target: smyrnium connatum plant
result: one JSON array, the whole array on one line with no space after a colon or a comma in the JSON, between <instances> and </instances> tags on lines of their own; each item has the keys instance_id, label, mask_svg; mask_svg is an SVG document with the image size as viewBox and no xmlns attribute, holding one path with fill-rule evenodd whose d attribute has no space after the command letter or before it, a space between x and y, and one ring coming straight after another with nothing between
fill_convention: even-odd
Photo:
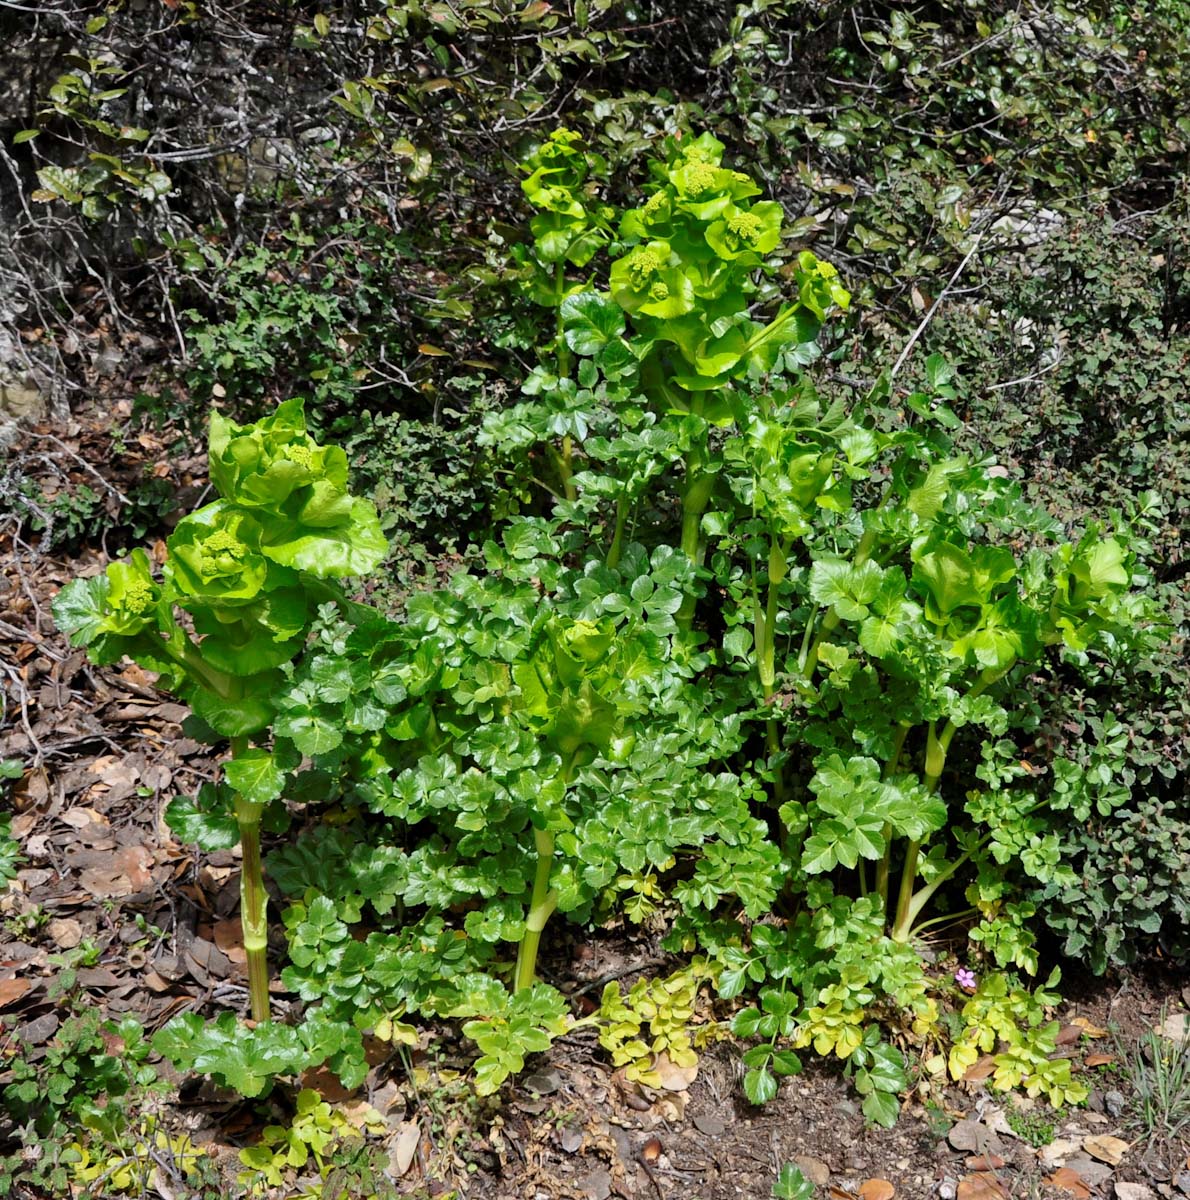
<instances>
[{"instance_id":1,"label":"smyrnium connatum plant","mask_svg":"<svg viewBox=\"0 0 1190 1200\"><path fill-rule=\"evenodd\" d=\"M272 699L282 679L280 668L300 654L320 604L348 602L334 579L367 574L382 561L388 548L372 504L349 493L347 458L342 448L321 446L307 435L301 400L283 402L271 416L242 427L214 412L209 435L210 477L221 498L182 519L166 543L167 555L159 580L145 551L138 549L97 576L68 583L52 606L58 627L97 664L113 664L126 656L159 675L159 686L183 698L215 737L230 740L225 786L203 789L196 802L179 798L168 807L166 818L179 835L210 848L242 845L241 913L252 1019L268 1020L267 907L260 852L261 820L283 795L288 776L300 763L292 748L264 745L274 714Z\"/></svg>"}]
</instances>

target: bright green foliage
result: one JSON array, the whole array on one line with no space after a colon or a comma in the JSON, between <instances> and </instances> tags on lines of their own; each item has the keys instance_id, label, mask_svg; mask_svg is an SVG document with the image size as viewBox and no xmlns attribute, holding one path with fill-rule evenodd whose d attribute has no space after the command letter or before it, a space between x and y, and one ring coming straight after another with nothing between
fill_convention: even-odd
<instances>
[{"instance_id":1,"label":"bright green foliage","mask_svg":"<svg viewBox=\"0 0 1190 1200\"><path fill-rule=\"evenodd\" d=\"M989 1084L1000 1091L1022 1087L1030 1097L1044 1095L1054 1108L1085 1101L1089 1087L1071 1076L1071 1060L1054 1056L1060 1026L1056 1020L1046 1020L1046 1011L1058 1003L1059 995L1052 990L1061 978L1057 967L1044 985L1032 992L1012 984L1004 974L987 974L961 1012L963 1027L951 1047L946 1064L953 1079L960 1079L982 1054L992 1053L995 1069Z\"/></svg>"},{"instance_id":2,"label":"bright green foliage","mask_svg":"<svg viewBox=\"0 0 1190 1200\"><path fill-rule=\"evenodd\" d=\"M664 1054L677 1067L691 1067L697 1063L696 1048L701 1049L722 1032L716 1023L692 1025L699 991L714 974L704 959L696 958L690 964L664 979L640 979L633 984L627 996L622 994L619 984L613 981L605 986L598 1012L595 1016L600 1045L611 1054L613 1066L624 1067L626 1078L661 1087L661 1077L656 1068L659 1055Z\"/></svg>"},{"instance_id":3,"label":"bright green foliage","mask_svg":"<svg viewBox=\"0 0 1190 1200\"><path fill-rule=\"evenodd\" d=\"M353 1043L346 1030L313 1014L297 1027L267 1021L247 1030L231 1012L222 1013L214 1022L205 1022L195 1013L178 1016L154 1036L153 1049L171 1060L179 1070L209 1074L222 1084L249 1098L267 1093L276 1075L298 1075L308 1068L328 1062L349 1087L359 1086L367 1071L358 1038Z\"/></svg>"},{"instance_id":4,"label":"bright green foliage","mask_svg":"<svg viewBox=\"0 0 1190 1200\"><path fill-rule=\"evenodd\" d=\"M1061 658L1076 666L1093 647L1127 656L1152 639L1143 632L1154 610L1131 591L1135 569L1126 523L1112 533L1092 524L1073 543L988 460L955 451L952 374L940 358L926 364L933 394L913 395L897 421L873 407L824 404L801 369L819 353L813 339L829 310L848 301L832 269L803 252L791 265L797 298L782 305L763 281L780 261L780 227L747 178L722 167L722 144L707 136L669 141L646 201L619 220L626 248L608 267L608 290L575 293L561 306L565 343L580 358L573 378L541 368L526 381L527 402L487 423L487 438L511 454L539 439L566 468L552 518L521 524L517 541L534 545L536 579L556 579L550 552L587 546L586 577L609 579L590 617L619 605L610 573L653 546L677 543L690 568L671 634L675 657L712 667L705 703L736 715L757 712L769 754L760 768L785 827L786 887L807 905L788 930L751 953L730 933L718 951L727 995L749 981L791 981L766 991L739 1031L767 1039L750 1053L750 1094L762 1100L774 1094L783 1037L849 1061L873 1120L893 1120L894 1064L865 1014L885 995L910 1012L924 1033L937 1016L911 939L930 900L964 871L970 905L985 918L972 935L997 962L1036 967L1029 922L1036 910L1013 890L1019 874L1047 883L1068 877L1047 813L1067 807L1066 795L1030 786L1030 772L1010 762L1013 678ZM954 738L977 748L966 804L943 783ZM675 942L712 944L721 934L694 909L678 929ZM755 308L762 298L777 306L768 321ZM674 895L689 908L689 890L679 882ZM713 871L713 846L698 869Z\"/></svg>"},{"instance_id":5,"label":"bright green foliage","mask_svg":"<svg viewBox=\"0 0 1190 1200\"><path fill-rule=\"evenodd\" d=\"M475 1017L463 1024L463 1033L476 1042L482 1054L475 1064L475 1088L479 1095L493 1094L506 1079L522 1070L527 1055L547 1049L553 1039L565 1032L569 1025L565 1001L553 988L539 983L510 995L498 982L488 979L486 989L471 985L466 998L450 1015L461 1017Z\"/></svg>"},{"instance_id":6,"label":"bright green foliage","mask_svg":"<svg viewBox=\"0 0 1190 1200\"><path fill-rule=\"evenodd\" d=\"M301 754L286 743L269 749L249 745L275 718L274 695L281 677L277 669L300 653L320 603L349 604L333 579L370 571L385 556L386 544L373 506L347 492L347 458L339 447L322 447L307 434L301 402L293 399L253 425L240 426L214 413L210 431L211 478L222 497L182 519L169 539L162 581L156 581L144 550L111 564L103 576L68 583L53 603L57 625L97 663L112 663L126 655L161 675L163 684L188 701L213 740L231 738L232 758L226 769L227 786L205 787L194 800L178 798L166 813L177 818L179 832L212 847L242 841L241 906L253 1018L267 1021L267 902L260 866L260 828L268 809L279 815L278 802ZM251 1055L244 1065L230 1062L220 1045L194 1058L258 1091L262 1088ZM179 618L178 608L188 613L195 637Z\"/></svg>"},{"instance_id":7,"label":"bright green foliage","mask_svg":"<svg viewBox=\"0 0 1190 1200\"><path fill-rule=\"evenodd\" d=\"M813 1183L807 1179L796 1165L787 1162L782 1167L777 1179L773 1185L771 1194L774 1200L812 1200L815 1191Z\"/></svg>"},{"instance_id":8,"label":"bright green foliage","mask_svg":"<svg viewBox=\"0 0 1190 1200\"><path fill-rule=\"evenodd\" d=\"M70 1194L72 1180L78 1180L94 1157L87 1147L105 1147L119 1156L113 1162L109 1156L103 1169L112 1168L128 1179L132 1192L145 1179L130 1151L143 1131L137 1112L158 1076L147 1060L150 1050L139 1022L133 1016L106 1022L93 1010L66 1019L39 1059L18 1052L5 1063L9 1079L2 1092L5 1112L16 1125L19 1146L13 1153L0 1157L0 1192L21 1194L22 1189L55 1196Z\"/></svg>"},{"instance_id":9,"label":"bright green foliage","mask_svg":"<svg viewBox=\"0 0 1190 1200\"><path fill-rule=\"evenodd\" d=\"M324 1181L331 1172L330 1160L341 1142L361 1139L362 1131L311 1089L303 1089L296 1096L294 1118L289 1126L269 1125L264 1128L259 1144L240 1150L239 1160L248 1170L239 1174L238 1181L250 1196L270 1194L270 1190L287 1186L294 1172L314 1172ZM365 1128L381 1130L385 1128L381 1115L373 1109L363 1113Z\"/></svg>"},{"instance_id":10,"label":"bright green foliage","mask_svg":"<svg viewBox=\"0 0 1190 1200\"><path fill-rule=\"evenodd\" d=\"M19 844L11 834L11 814L0 814L0 892L7 887L8 881L15 877L18 864L23 861L19 848ZM19 780L24 773L24 764L18 759L0 760L0 789L7 791L8 781Z\"/></svg>"},{"instance_id":11,"label":"bright green foliage","mask_svg":"<svg viewBox=\"0 0 1190 1200\"><path fill-rule=\"evenodd\" d=\"M163 1160L192 1185L201 1182L200 1166L207 1157L206 1151L195 1146L188 1135L170 1135L158 1127L153 1117L149 1116L119 1134L113 1142L92 1137L89 1144L74 1141L70 1147L72 1157L77 1156L71 1171L73 1182L82 1188L84 1196L113 1194L136 1196L153 1195L153 1176L159 1160Z\"/></svg>"},{"instance_id":12,"label":"bright green foliage","mask_svg":"<svg viewBox=\"0 0 1190 1200\"><path fill-rule=\"evenodd\" d=\"M105 1121L115 1121L123 1115L122 1097L155 1081L157 1073L145 1062L150 1051L139 1022L129 1015L118 1022L101 1022L97 1013L92 1012L66 1020L41 1059L33 1063L20 1055L10 1063L11 1078L2 1092L9 1113L20 1123L45 1135L64 1116L101 1129Z\"/></svg>"},{"instance_id":13,"label":"bright green foliage","mask_svg":"<svg viewBox=\"0 0 1190 1200\"><path fill-rule=\"evenodd\" d=\"M128 559L111 564L104 575L70 583L54 602L55 619L74 645L86 646L93 661L109 664L126 655L163 674L165 684L195 704L196 710L217 732L232 737L254 733L268 724L275 668L298 654L318 603L338 596L328 578L365 573L382 559L386 545L372 507L347 493L345 456L337 447L322 448L306 435L300 402L290 401L255 426L240 427L214 414L211 427L212 478L223 497L183 519L167 542L168 556L162 581L155 580L146 553L136 549ZM175 619L175 605L190 612L199 641L193 641Z\"/></svg>"},{"instance_id":14,"label":"bright green foliage","mask_svg":"<svg viewBox=\"0 0 1190 1200\"><path fill-rule=\"evenodd\" d=\"M143 564L70 592L63 613L107 654L152 648L177 687L200 669L235 686L194 689L197 715L238 742L224 795L213 788L175 811L187 829L214 842L285 796L335 806L272 859L275 877L289 896L287 985L315 1007L302 1027L179 1024L159 1035L170 1057L257 1095L273 1076L326 1060L349 1081L362 1077L362 1031L398 1027L415 1014L462 1017L481 1051L477 1087L487 1094L569 1027L564 999L536 979L538 951L554 914L578 923L614 915L617 896L681 910L668 945L707 953L723 996L759 991L733 1024L747 1038L745 1095L768 1101L807 1047L843 1062L873 1123L892 1124L907 1078L902 1056L880 1032L891 1012L919 1038L937 1036L939 1013L913 939L966 896L974 943L987 960L1036 969L1031 891L1070 884L1052 814L1119 802L1103 775L1075 761L1039 778L1019 750L1039 719L1021 688L1030 676L1073 677L1102 659L1126 661L1159 642L1129 519L1087 523L1073 538L988 458L956 445L955 380L943 359L926 360L926 387L894 406L887 378L862 403L828 399L810 377L824 326L850 303L834 267L793 248L778 208L748 176L723 165L724 145L711 135L667 139L641 204L621 212L598 202L599 161L562 130L526 162L526 196L538 211L520 258L523 295L557 317L519 404L489 416L483 442L513 468L509 507L538 506L504 525L445 587L410 596L400 623L346 602L324 577L364 570L384 552L370 509L348 496L342 453L310 442L296 406L249 427L212 423L212 475L226 497L179 524L162 585ZM606 994L609 1048L646 1072L660 1050L688 1057L681 1021L645 982L635 997ZM1045 1056L1051 1032L1042 1024L1006 1046L1002 1079L1068 1102L1078 1090ZM193 612L199 643L176 643L168 625L175 601ZM272 746L246 744L272 722Z\"/></svg>"}]
</instances>

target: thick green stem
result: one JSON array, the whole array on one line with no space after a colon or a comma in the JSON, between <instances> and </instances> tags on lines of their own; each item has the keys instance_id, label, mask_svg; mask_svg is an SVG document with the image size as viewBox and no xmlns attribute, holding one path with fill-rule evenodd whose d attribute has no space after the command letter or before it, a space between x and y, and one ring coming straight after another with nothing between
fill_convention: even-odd
<instances>
[{"instance_id":1,"label":"thick green stem","mask_svg":"<svg viewBox=\"0 0 1190 1200\"><path fill-rule=\"evenodd\" d=\"M160 644L166 654L189 674L194 682L221 697L229 698L235 694L240 682L233 677L212 667L202 657L198 649L185 634L180 634L182 641L180 649L174 639Z\"/></svg>"},{"instance_id":2,"label":"thick green stem","mask_svg":"<svg viewBox=\"0 0 1190 1200\"><path fill-rule=\"evenodd\" d=\"M705 457L701 447L692 447L686 458L686 482L683 494L681 544L682 551L697 570L702 567L706 546L701 534L701 521L713 491L717 472L705 470ZM694 593L690 591L685 598L676 618L678 628L688 631L692 622L696 601ZM692 407L696 413L701 410L702 403L700 399Z\"/></svg>"},{"instance_id":3,"label":"thick green stem","mask_svg":"<svg viewBox=\"0 0 1190 1200\"><path fill-rule=\"evenodd\" d=\"M258 1022L269 1020L270 1012L267 954L267 894L264 883L260 843L262 806L236 794L235 809L242 853L240 888L242 934L247 963L251 1018ZM231 740L232 758L241 757L250 745L248 737L236 737Z\"/></svg>"},{"instance_id":4,"label":"thick green stem","mask_svg":"<svg viewBox=\"0 0 1190 1200\"><path fill-rule=\"evenodd\" d=\"M565 339L564 324L561 307L566 291L565 265L563 261L555 265L554 289L558 306L556 341L557 357L557 373L560 380L569 377L571 363L570 352ZM560 480L567 501L574 501L578 494L573 482L573 441L571 435L564 435L561 450L555 454Z\"/></svg>"},{"instance_id":5,"label":"thick green stem","mask_svg":"<svg viewBox=\"0 0 1190 1200\"><path fill-rule=\"evenodd\" d=\"M787 571L789 541L772 537L770 544L768 567L768 581L766 603L762 614L758 595L754 600L758 671L765 700L773 694L775 683L776 627L779 607L780 588Z\"/></svg>"},{"instance_id":6,"label":"thick green stem","mask_svg":"<svg viewBox=\"0 0 1190 1200\"><path fill-rule=\"evenodd\" d=\"M975 915L979 912L978 908L972 907L952 913L946 913L917 925L913 927L912 936L918 936L929 928L948 923L954 923Z\"/></svg>"},{"instance_id":7,"label":"thick green stem","mask_svg":"<svg viewBox=\"0 0 1190 1200\"><path fill-rule=\"evenodd\" d=\"M880 897L885 912L887 915L889 880L890 874L893 830L890 822L883 829L885 850L876 870L875 888ZM882 778L887 779L895 774L902 754L905 741L912 726L901 723L895 735L892 752L882 771Z\"/></svg>"},{"instance_id":8,"label":"thick green stem","mask_svg":"<svg viewBox=\"0 0 1190 1200\"><path fill-rule=\"evenodd\" d=\"M557 895L549 886L555 846L555 835L552 831L535 829L534 833L537 861L529 911L526 918L526 931L520 943L514 977L514 992L520 992L531 987L536 979L536 962L542 933L557 904Z\"/></svg>"},{"instance_id":9,"label":"thick green stem","mask_svg":"<svg viewBox=\"0 0 1190 1200\"><path fill-rule=\"evenodd\" d=\"M916 912L920 910L920 905L914 910L913 898L917 867L922 841L915 838L908 843L903 866L896 913L890 935L894 941L909 941L912 922ZM945 764L946 755L955 727L948 721L941 734L937 733L936 722L931 722L928 728L925 768L923 781L930 795L936 792Z\"/></svg>"},{"instance_id":10,"label":"thick green stem","mask_svg":"<svg viewBox=\"0 0 1190 1200\"><path fill-rule=\"evenodd\" d=\"M617 567L622 553L623 540L630 508L627 495L622 495L617 499L615 523L612 542L606 558L606 565L613 569Z\"/></svg>"},{"instance_id":11,"label":"thick green stem","mask_svg":"<svg viewBox=\"0 0 1190 1200\"><path fill-rule=\"evenodd\" d=\"M770 544L766 603L762 609L758 592L754 592L754 637L756 648L758 674L763 698L766 703L770 701L775 691L776 626L779 606L780 588L787 571L789 540L772 537ZM774 797L778 804L783 803L785 794L783 772L776 760L780 752L780 740L777 720L770 716L766 721L766 738L774 776Z\"/></svg>"},{"instance_id":12,"label":"thick green stem","mask_svg":"<svg viewBox=\"0 0 1190 1200\"><path fill-rule=\"evenodd\" d=\"M238 820L242 851L241 878L241 918L243 941L247 963L251 1018L258 1022L269 1020L270 1012L269 991L269 975L267 959L267 894L264 886L260 845L259 809L255 823Z\"/></svg>"},{"instance_id":13,"label":"thick green stem","mask_svg":"<svg viewBox=\"0 0 1190 1200\"><path fill-rule=\"evenodd\" d=\"M906 851L895 921L890 936L896 941L908 941L911 936L913 923L925 905L938 889L971 856L969 851L949 865L946 870L915 894L914 888L921 841L911 841ZM953 720L947 720L939 732L933 722L929 725L925 766L923 781L931 795L937 791L949 748L957 728ZM969 700L978 697L1005 675L1014 663L1000 669L986 669L965 695Z\"/></svg>"}]
</instances>

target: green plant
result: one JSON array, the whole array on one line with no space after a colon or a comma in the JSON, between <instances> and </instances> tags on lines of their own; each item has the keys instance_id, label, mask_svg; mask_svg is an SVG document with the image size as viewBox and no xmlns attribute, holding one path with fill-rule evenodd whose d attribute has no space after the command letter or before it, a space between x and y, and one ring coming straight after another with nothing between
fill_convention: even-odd
<instances>
[{"instance_id":1,"label":"green plant","mask_svg":"<svg viewBox=\"0 0 1190 1200\"><path fill-rule=\"evenodd\" d=\"M593 1018L599 1031L599 1044L611 1054L613 1066L625 1068L626 1078L655 1086L661 1086L661 1077L657 1069L659 1056L663 1054L676 1067L693 1067L697 1061L695 1050L705 1047L721 1031L717 1023L692 1025L699 991L716 973L705 960L697 958L687 966L662 979L641 979L634 983L625 997L616 981L609 982L604 988L599 1009Z\"/></svg>"},{"instance_id":2,"label":"green plant","mask_svg":"<svg viewBox=\"0 0 1190 1200\"><path fill-rule=\"evenodd\" d=\"M66 1194L76 1173L86 1161L76 1142L80 1128L102 1143L122 1143L134 1128L140 1103L158 1076L147 1060L151 1050L138 1020L131 1016L105 1022L94 1010L66 1018L41 1058L32 1061L10 1040L4 1049L9 1079L2 1091L7 1113L19 1129L19 1148L0 1154L0 1193L7 1194L19 1187L39 1187L54 1195Z\"/></svg>"},{"instance_id":3,"label":"green plant","mask_svg":"<svg viewBox=\"0 0 1190 1200\"><path fill-rule=\"evenodd\" d=\"M767 1100L807 1045L845 1061L871 1119L890 1124L906 1079L901 1054L881 1038L881 1021L899 1009L922 1037L938 1019L912 938L929 924L922 911L966 870L975 939L991 960L1034 967L1030 906L1017 880L1068 880L1050 818L1107 785L1080 762L1062 767L1063 788L1037 790L1008 732L1033 720L1017 689L1030 672L1074 669L1101 645L1124 658L1144 642L1153 608L1135 594L1127 523L1112 536L1096 525L1071 542L987 461L954 452L953 376L941 360L928 361L928 388L891 413L879 387L866 406L823 405L808 377L824 317L848 299L833 269L804 252L785 264L796 297L781 301L781 214L744 174L723 167L715 138L670 139L645 203L618 214L595 202L576 138L560 134L528 162L527 196L540 209L523 262L523 288L558 317L520 406L489 416L484 439L554 501L551 515L517 517L483 547L485 573L459 572L444 590L409 597L402 623L356 608L325 606L270 694L274 769L305 755L313 768L295 781L292 798L337 799L340 811L273 856L269 869L289 896L287 985L317 1007L312 1031L253 1031L260 1044L231 1045L232 1029L183 1032L213 1044L183 1059L254 1091L325 1044L354 1078L363 1028L401 1029L410 1014L462 1016L481 1049L480 1090L490 1091L569 1026L561 997L535 980L542 935L555 912L581 922L615 895L664 905L663 878L685 912L670 943L711 952L724 996L761 984L760 1003L736 1017L737 1033L764 1039L748 1052L749 1098ZM1044 1031L1006 1050L1005 1070L1055 1096L1066 1085L1040 1064ZM612 254L606 293L569 278L605 245ZM221 801L213 790L174 818L203 824ZM499 944L517 943L510 995L500 982ZM725 919L724 906L755 921L779 902L789 915L775 926ZM351 936L366 907L399 925ZM977 765L957 771L949 752L960 739Z\"/></svg>"},{"instance_id":4,"label":"green plant","mask_svg":"<svg viewBox=\"0 0 1190 1200\"><path fill-rule=\"evenodd\" d=\"M770 1044L749 1050L753 1093L771 1096L780 1035L848 1059L870 1044L863 1016L883 995L931 1020L920 963L907 943L926 926L923 909L965 867L974 875L967 899L983 920L972 935L996 962L1035 968L1029 904L1014 899L1008 867L1042 882L1071 880L1048 814L1070 808L1080 765L1064 764L1065 789L1047 794L1015 783L1029 774L1014 762L1013 713L1015 679L1063 656L1072 664L1094 646L1135 654L1153 609L1133 593L1128 527L1111 537L1095 525L1071 543L1048 516L1029 507L988 461L956 454L947 431L955 428L953 374L937 357L926 362L928 391L910 395L899 415L880 408L881 386L863 407L824 406L802 371L819 353L814 339L829 307L848 300L832 269L803 252L791 266L798 297L766 321L753 315L756 299L777 299L764 281L779 262L780 218L747 177L720 166L721 143L705 137L670 141L645 204L623 213L606 293L578 289L561 301L562 341L577 357L577 382L544 365L526 382L529 401L488 421L487 438L507 453L544 442L557 472L553 518L521 523L539 543L588 545L585 576L612 584L630 531L645 545L673 539L693 572L674 617L673 647L703 653L716 665L707 705L761 716L768 759L759 769L784 826L787 895L805 897L797 922L754 954L727 941L720 985L733 995L746 980L790 979L798 990L769 989L738 1031L762 1034ZM961 730L983 758L961 809L948 807L942 788L952 743ZM872 1106L887 1120L889 1090L872 1089ZM698 919L688 922L689 940L707 939ZM599 614L620 603L607 585ZM546 554L534 574L548 578Z\"/></svg>"},{"instance_id":5,"label":"green plant","mask_svg":"<svg viewBox=\"0 0 1190 1200\"><path fill-rule=\"evenodd\" d=\"M960 1013L961 1029L955 1036L946 1061L952 1078L959 1080L983 1053L992 1055L994 1070L989 1083L998 1090L1024 1089L1030 1097L1045 1095L1054 1109L1085 1101L1089 1090L1086 1084L1072 1077L1070 1059L1053 1057L1061 1024L1055 1020L1046 1020L1046 1014L1060 999L1053 989L1061 977L1056 967L1044 986L1030 992L999 972L985 975ZM940 1069L942 1060L934 1060L932 1065Z\"/></svg>"},{"instance_id":6,"label":"green plant","mask_svg":"<svg viewBox=\"0 0 1190 1200\"><path fill-rule=\"evenodd\" d=\"M231 758L224 769L228 785L207 789L199 805L179 799L169 808L179 834L213 845L242 844L241 908L253 1018L268 1020L266 897L261 873L260 830L264 810L277 804L298 758L251 745L252 736L268 727L279 668L302 651L305 634L320 602L347 602L329 579L366 573L384 557L386 545L373 507L347 492L347 461L342 449L320 447L306 433L301 403L291 400L254 426L240 426L213 413L210 437L210 472L221 498L181 520L170 538L163 581L156 582L144 550L109 566L104 575L68 584L53 603L57 625L97 663L111 663L126 655L159 672L164 685L188 700L215 738L230 738ZM177 618L178 608L189 614L198 641Z\"/></svg>"},{"instance_id":7,"label":"green plant","mask_svg":"<svg viewBox=\"0 0 1190 1200\"><path fill-rule=\"evenodd\" d=\"M1054 1139L1055 1125L1038 1112L1010 1106L1006 1112L1006 1119L1013 1132L1030 1146L1040 1148L1050 1144Z\"/></svg>"},{"instance_id":8,"label":"green plant","mask_svg":"<svg viewBox=\"0 0 1190 1200\"><path fill-rule=\"evenodd\" d=\"M1147 1032L1136 1043L1125 1045L1117 1038L1122 1070L1130 1086L1133 1124L1144 1134L1145 1144L1151 1148L1180 1145L1179 1140L1190 1125L1190 1024L1183 1015L1182 1036L1170 1038L1155 1030ZM1169 1027L1168 1010L1163 1008L1158 1029Z\"/></svg>"},{"instance_id":9,"label":"green plant","mask_svg":"<svg viewBox=\"0 0 1190 1200\"><path fill-rule=\"evenodd\" d=\"M18 865L23 861L18 843L11 833L11 813L0 814L0 891L6 890L9 881L15 877ZM0 785L6 792L10 782L21 778L24 773L24 765L19 759L5 759L0 761Z\"/></svg>"},{"instance_id":10,"label":"green plant","mask_svg":"<svg viewBox=\"0 0 1190 1200\"><path fill-rule=\"evenodd\" d=\"M802 1173L799 1167L790 1163L782 1164L780 1172L772 1187L771 1195L776 1200L811 1200L814 1194L814 1186Z\"/></svg>"},{"instance_id":11,"label":"green plant","mask_svg":"<svg viewBox=\"0 0 1190 1200\"><path fill-rule=\"evenodd\" d=\"M70 1149L75 1160L71 1172L73 1182L84 1199L112 1194L140 1196L152 1195L154 1172L160 1169L154 1159L167 1163L171 1174L191 1184L200 1183L203 1178L202 1163L207 1157L205 1152L195 1147L188 1135L171 1135L159 1128L155 1119L148 1115L127 1128L119 1130L112 1141L93 1137L71 1143Z\"/></svg>"},{"instance_id":12,"label":"green plant","mask_svg":"<svg viewBox=\"0 0 1190 1200\"><path fill-rule=\"evenodd\" d=\"M238 1181L252 1196L268 1194L272 1189L287 1186L293 1171L312 1170L320 1179L319 1187L302 1189L302 1195L323 1196L321 1181L325 1181L331 1170L331 1161L343 1141L360 1139L364 1133L311 1089L304 1089L296 1096L294 1116L289 1126L269 1125L262 1132L259 1144L240 1151L239 1160L248 1170L240 1174ZM362 1114L365 1128L383 1128L383 1119L374 1109Z\"/></svg>"},{"instance_id":13,"label":"green plant","mask_svg":"<svg viewBox=\"0 0 1190 1200\"><path fill-rule=\"evenodd\" d=\"M23 1056L15 1058L10 1064L11 1078L2 1092L14 1118L45 1134L66 1114L100 1128L117 1126L124 1116L120 1100L155 1081L157 1072L145 1062L150 1052L139 1021L129 1015L118 1022L103 1022L96 1012L67 1018L40 1061L30 1063ZM100 1098L107 1099L103 1107L97 1103Z\"/></svg>"}]
</instances>

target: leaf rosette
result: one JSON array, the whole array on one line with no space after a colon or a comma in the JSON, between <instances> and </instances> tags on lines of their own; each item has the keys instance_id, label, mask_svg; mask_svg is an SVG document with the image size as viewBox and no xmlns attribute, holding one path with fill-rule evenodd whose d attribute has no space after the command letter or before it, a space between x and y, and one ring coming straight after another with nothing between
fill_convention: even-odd
<instances>
[{"instance_id":1,"label":"leaf rosette","mask_svg":"<svg viewBox=\"0 0 1190 1200\"><path fill-rule=\"evenodd\" d=\"M705 235L707 243L720 259L738 262L742 265L759 266L763 257L773 252L781 242L782 209L779 203L772 201L761 201L746 210L730 204L721 217L708 227Z\"/></svg>"},{"instance_id":2,"label":"leaf rosette","mask_svg":"<svg viewBox=\"0 0 1190 1200\"><path fill-rule=\"evenodd\" d=\"M652 241L635 248L611 265L609 283L612 297L626 312L668 320L690 312L694 307L694 285L668 242Z\"/></svg>"},{"instance_id":3,"label":"leaf rosette","mask_svg":"<svg viewBox=\"0 0 1190 1200\"><path fill-rule=\"evenodd\" d=\"M222 499L181 520L167 543L170 555L166 570L168 580L178 592L182 606L190 609L243 607L255 601L266 588L293 580L290 572L275 573L270 581L270 564L261 551L262 527L250 514Z\"/></svg>"},{"instance_id":4,"label":"leaf rosette","mask_svg":"<svg viewBox=\"0 0 1190 1200\"><path fill-rule=\"evenodd\" d=\"M244 508L259 508L278 513L289 512L296 514L309 506L309 498L303 490L318 485L319 491L346 497L348 482L348 465L345 452L338 446L322 447L307 435L301 399L293 399L283 402L272 415L248 426L241 426L213 412L211 419L209 441L210 478L222 497Z\"/></svg>"}]
</instances>

